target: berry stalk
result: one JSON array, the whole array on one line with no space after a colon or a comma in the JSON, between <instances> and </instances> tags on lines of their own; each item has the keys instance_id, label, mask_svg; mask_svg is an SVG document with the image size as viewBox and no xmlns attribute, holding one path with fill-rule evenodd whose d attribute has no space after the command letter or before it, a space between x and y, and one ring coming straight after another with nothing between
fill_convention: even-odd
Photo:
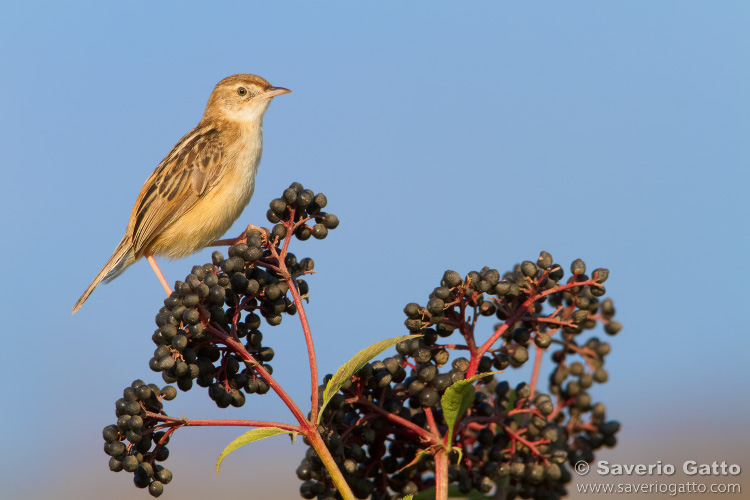
<instances>
[{"instance_id":1,"label":"berry stalk","mask_svg":"<svg viewBox=\"0 0 750 500\"><path fill-rule=\"evenodd\" d=\"M435 490L436 500L447 500L449 497L449 491L448 470L449 454L447 450L443 448L439 448L437 452L434 454L435 466Z\"/></svg>"},{"instance_id":2,"label":"berry stalk","mask_svg":"<svg viewBox=\"0 0 750 500\"><path fill-rule=\"evenodd\" d=\"M246 351L243 345L222 331L208 324L207 330L222 340L226 345L230 347L263 378L291 411L303 429L309 427L310 423L293 400L268 372L253 356Z\"/></svg>"},{"instance_id":3,"label":"berry stalk","mask_svg":"<svg viewBox=\"0 0 750 500\"><path fill-rule=\"evenodd\" d=\"M284 261L285 254L292 232L290 231L284 244L281 255L278 256L279 267L289 288L294 305L296 306L304 336L308 354L311 382L311 421L317 421L319 399L318 388L318 375L317 362L311 330L309 324L296 282L291 276Z\"/></svg>"}]
</instances>

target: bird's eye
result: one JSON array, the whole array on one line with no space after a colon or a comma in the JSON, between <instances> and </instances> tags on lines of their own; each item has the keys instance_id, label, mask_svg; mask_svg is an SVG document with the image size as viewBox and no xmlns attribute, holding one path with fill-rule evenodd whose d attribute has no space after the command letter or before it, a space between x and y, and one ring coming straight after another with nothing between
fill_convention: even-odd
<instances>
[{"instance_id":1,"label":"bird's eye","mask_svg":"<svg viewBox=\"0 0 750 500\"><path fill-rule=\"evenodd\" d=\"M238 95L241 96L245 96L247 93L247 89L243 87L239 87L237 91Z\"/></svg>"}]
</instances>

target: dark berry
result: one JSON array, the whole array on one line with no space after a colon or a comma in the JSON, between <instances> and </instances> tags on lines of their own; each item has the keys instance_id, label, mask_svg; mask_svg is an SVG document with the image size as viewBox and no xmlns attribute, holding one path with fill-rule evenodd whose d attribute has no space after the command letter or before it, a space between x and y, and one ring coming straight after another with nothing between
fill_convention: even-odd
<instances>
[{"instance_id":1,"label":"dark berry","mask_svg":"<svg viewBox=\"0 0 750 500\"><path fill-rule=\"evenodd\" d=\"M109 461L109 467L110 471L114 472L118 472L122 470L123 470L123 468L122 461L114 457L111 457Z\"/></svg>"},{"instance_id":2,"label":"dark berry","mask_svg":"<svg viewBox=\"0 0 750 500\"><path fill-rule=\"evenodd\" d=\"M339 224L339 220L337 216L333 214L326 214L323 223L326 228L327 229L331 230L336 228Z\"/></svg>"},{"instance_id":3,"label":"dark berry","mask_svg":"<svg viewBox=\"0 0 750 500\"><path fill-rule=\"evenodd\" d=\"M555 281L560 281L564 276L564 272L561 266L557 264L553 264L550 273L548 274L549 278Z\"/></svg>"},{"instance_id":4,"label":"dark berry","mask_svg":"<svg viewBox=\"0 0 750 500\"><path fill-rule=\"evenodd\" d=\"M188 341L187 337L181 334L177 334L172 340L172 347L177 350L181 351L187 347Z\"/></svg>"},{"instance_id":5,"label":"dark berry","mask_svg":"<svg viewBox=\"0 0 750 500\"><path fill-rule=\"evenodd\" d=\"M291 205L295 205L297 202L297 196L298 190L291 186L285 190L282 196L285 204Z\"/></svg>"},{"instance_id":6,"label":"dark berry","mask_svg":"<svg viewBox=\"0 0 750 500\"><path fill-rule=\"evenodd\" d=\"M139 463L137 458L133 455L127 455L122 461L122 468L127 472L135 472L138 467Z\"/></svg>"},{"instance_id":7,"label":"dark berry","mask_svg":"<svg viewBox=\"0 0 750 500\"><path fill-rule=\"evenodd\" d=\"M427 365L422 365L418 367L418 379L424 382L429 382L434 379L437 373L437 369L435 365L429 364L425 364Z\"/></svg>"},{"instance_id":8,"label":"dark berry","mask_svg":"<svg viewBox=\"0 0 750 500\"><path fill-rule=\"evenodd\" d=\"M419 401L422 406L426 407L430 407L435 405L439 400L439 395L437 390L431 387L427 387L419 394Z\"/></svg>"},{"instance_id":9,"label":"dark berry","mask_svg":"<svg viewBox=\"0 0 750 500\"><path fill-rule=\"evenodd\" d=\"M537 261L537 266L542 269L547 269L551 267L553 263L552 255L545 251L541 251Z\"/></svg>"},{"instance_id":10,"label":"dark berry","mask_svg":"<svg viewBox=\"0 0 750 500\"><path fill-rule=\"evenodd\" d=\"M538 332L535 334L534 341L536 346L542 348L547 348L551 343L551 336L546 333L542 332Z\"/></svg>"},{"instance_id":11,"label":"dark berry","mask_svg":"<svg viewBox=\"0 0 750 500\"><path fill-rule=\"evenodd\" d=\"M313 200L313 195L307 190L297 195L296 206L301 209L306 208Z\"/></svg>"},{"instance_id":12,"label":"dark berry","mask_svg":"<svg viewBox=\"0 0 750 500\"><path fill-rule=\"evenodd\" d=\"M430 361L431 357L431 351L426 348L417 348L413 353L414 358L417 363L426 363Z\"/></svg>"},{"instance_id":13,"label":"dark berry","mask_svg":"<svg viewBox=\"0 0 750 500\"><path fill-rule=\"evenodd\" d=\"M177 393L176 389L172 386L166 386L161 389L161 393L164 399L165 400L170 401L174 399L176 397Z\"/></svg>"},{"instance_id":14,"label":"dark berry","mask_svg":"<svg viewBox=\"0 0 750 500\"><path fill-rule=\"evenodd\" d=\"M618 333L622 328L622 324L616 321L610 321L608 322L607 322L604 328L605 332L610 335L614 335Z\"/></svg>"},{"instance_id":15,"label":"dark berry","mask_svg":"<svg viewBox=\"0 0 750 500\"><path fill-rule=\"evenodd\" d=\"M282 296L282 292L280 287L274 284L268 284L264 289L264 294L267 299L271 301L274 301L278 299Z\"/></svg>"},{"instance_id":16,"label":"dark berry","mask_svg":"<svg viewBox=\"0 0 750 500\"><path fill-rule=\"evenodd\" d=\"M570 266L571 272L575 275L581 275L585 273L586 271L586 267L585 262L581 259L575 259L571 264L571 268Z\"/></svg>"},{"instance_id":17,"label":"dark berry","mask_svg":"<svg viewBox=\"0 0 750 500\"><path fill-rule=\"evenodd\" d=\"M505 296L510 292L511 288L511 282L504 280L498 283L493 289L493 293L499 296Z\"/></svg>"},{"instance_id":18,"label":"dark berry","mask_svg":"<svg viewBox=\"0 0 750 500\"><path fill-rule=\"evenodd\" d=\"M287 207L287 200L277 199L272 200L269 205L272 212L278 217L283 217L285 211ZM294 194L295 198L296 198L296 193ZM294 201L290 202L294 204Z\"/></svg>"},{"instance_id":19,"label":"dark berry","mask_svg":"<svg viewBox=\"0 0 750 500\"><path fill-rule=\"evenodd\" d=\"M534 277L536 274L538 269L536 264L530 261L524 261L521 265L521 271L524 276L529 277Z\"/></svg>"},{"instance_id":20,"label":"dark berry","mask_svg":"<svg viewBox=\"0 0 750 500\"><path fill-rule=\"evenodd\" d=\"M158 497L163 493L164 489L163 484L159 481L153 481L148 487L149 492L151 496L156 497Z\"/></svg>"},{"instance_id":21,"label":"dark berry","mask_svg":"<svg viewBox=\"0 0 750 500\"><path fill-rule=\"evenodd\" d=\"M466 372L468 369L470 363L469 362L466 358L460 357L453 360L452 365L453 368L462 372Z\"/></svg>"},{"instance_id":22,"label":"dark berry","mask_svg":"<svg viewBox=\"0 0 750 500\"><path fill-rule=\"evenodd\" d=\"M518 345L513 352L511 356L512 360L519 364L525 363L529 358L528 350L524 346Z\"/></svg>"},{"instance_id":23,"label":"dark berry","mask_svg":"<svg viewBox=\"0 0 750 500\"><path fill-rule=\"evenodd\" d=\"M324 208L327 204L327 200L326 196L322 193L319 193L315 195L313 200L316 206L321 209Z\"/></svg>"},{"instance_id":24,"label":"dark berry","mask_svg":"<svg viewBox=\"0 0 750 500\"><path fill-rule=\"evenodd\" d=\"M524 344L528 342L530 338L531 333L528 329L524 328L518 328L513 331L512 336L514 341L520 344Z\"/></svg>"},{"instance_id":25,"label":"dark berry","mask_svg":"<svg viewBox=\"0 0 750 500\"><path fill-rule=\"evenodd\" d=\"M160 465L156 465L156 471L154 474L154 479L155 479L163 484L169 484L170 481L172 481L172 472L168 469L166 469Z\"/></svg>"},{"instance_id":26,"label":"dark berry","mask_svg":"<svg viewBox=\"0 0 750 500\"><path fill-rule=\"evenodd\" d=\"M295 231L295 235L299 240L304 241L308 240L312 235L312 231L307 225L303 225L298 227Z\"/></svg>"},{"instance_id":27,"label":"dark berry","mask_svg":"<svg viewBox=\"0 0 750 500\"><path fill-rule=\"evenodd\" d=\"M461 275L455 271L447 270L443 276L443 281L447 287L455 287L462 283Z\"/></svg>"},{"instance_id":28,"label":"dark berry","mask_svg":"<svg viewBox=\"0 0 750 500\"><path fill-rule=\"evenodd\" d=\"M607 279L609 274L609 270L607 269L599 268L594 270L592 274L592 278L598 283L604 283Z\"/></svg>"},{"instance_id":29,"label":"dark berry","mask_svg":"<svg viewBox=\"0 0 750 500\"><path fill-rule=\"evenodd\" d=\"M271 232L271 239L276 239L277 237L280 241L281 240L285 238L287 234L287 230L286 227L282 224L275 224Z\"/></svg>"},{"instance_id":30,"label":"dark berry","mask_svg":"<svg viewBox=\"0 0 750 500\"><path fill-rule=\"evenodd\" d=\"M105 441L110 443L119 440L119 433L118 429L116 425L109 425L103 429L102 434Z\"/></svg>"},{"instance_id":31,"label":"dark berry","mask_svg":"<svg viewBox=\"0 0 750 500\"><path fill-rule=\"evenodd\" d=\"M328 232L328 229L324 224L320 223L314 225L312 231L312 236L317 239L323 239L327 236Z\"/></svg>"},{"instance_id":32,"label":"dark berry","mask_svg":"<svg viewBox=\"0 0 750 500\"><path fill-rule=\"evenodd\" d=\"M427 305L427 309L432 315L438 314L442 314L445 305L443 300L439 298L435 297L428 301Z\"/></svg>"},{"instance_id":33,"label":"dark berry","mask_svg":"<svg viewBox=\"0 0 750 500\"><path fill-rule=\"evenodd\" d=\"M420 317L420 308L418 304L412 302L406 305L403 310L406 315L411 319L415 319Z\"/></svg>"}]
</instances>

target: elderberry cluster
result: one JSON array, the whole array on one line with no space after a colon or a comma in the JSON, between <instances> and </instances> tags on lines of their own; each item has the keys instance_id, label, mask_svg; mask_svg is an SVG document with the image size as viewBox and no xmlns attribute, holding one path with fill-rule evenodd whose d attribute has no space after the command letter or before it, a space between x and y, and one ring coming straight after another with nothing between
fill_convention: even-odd
<instances>
[{"instance_id":1,"label":"elderberry cluster","mask_svg":"<svg viewBox=\"0 0 750 500\"><path fill-rule=\"evenodd\" d=\"M288 285L273 274L255 265L264 255L261 232L252 230L247 233L247 243L240 243L230 246L226 260L218 250L212 254L213 263L194 267L186 279L175 284L175 290L165 301L165 305L156 317L157 329L152 337L157 346L149 363L151 369L162 374L162 378L169 383L175 383L183 391L191 390L194 383L209 390L209 396L219 407L242 406L246 400L243 391L248 394L268 392L269 386L251 366L247 366L240 352L222 347L225 340L217 336L217 332L242 344L245 350L271 374L273 368L268 364L274 357L274 349L263 344L263 334L260 329L264 319L267 325L274 326L281 323L283 313L294 315L297 309L288 297ZM299 272L299 264L290 253L286 258L292 272ZM302 280L297 281L300 293L307 293L307 284ZM302 264L310 270L314 263L308 259Z\"/></svg>"},{"instance_id":2,"label":"elderberry cluster","mask_svg":"<svg viewBox=\"0 0 750 500\"><path fill-rule=\"evenodd\" d=\"M337 216L321 211L328 204L325 195L306 189L300 183L294 183L272 202L267 218L276 225L271 230L252 227L228 249L227 258L219 251L212 252L212 263L195 266L183 281L177 281L172 292L155 318L157 328L151 337L156 346L148 367L160 373L164 381L186 392L196 385L207 389L209 396L219 408L244 406L248 394L264 394L270 391L270 385L261 373L272 375L274 351L264 340L261 325L276 326L281 323L284 314L295 315L297 311L290 288L301 298L308 297L308 284L301 277L313 271L314 263L310 258L299 259L283 243L290 229L302 241L311 235L320 240L339 224ZM121 428L122 433L115 436L110 425L105 431L105 437L117 450L105 449L112 457L132 454L142 441L133 441L126 447L121 441L135 432L133 428ZM136 486L148 485L152 495L159 496L166 481L154 480L154 473L144 475L147 470L142 474L136 474ZM127 400L129 411L136 412L136 406L148 409L146 399L135 401ZM169 400L177 394L173 386L167 386L168 397L154 389L151 394ZM180 424L167 416L160 423ZM118 405L118 429L122 416ZM112 460L111 470L120 470Z\"/></svg>"},{"instance_id":3,"label":"elderberry cluster","mask_svg":"<svg viewBox=\"0 0 750 500\"><path fill-rule=\"evenodd\" d=\"M175 387L167 386L161 389L154 384L146 384L141 380L136 380L129 386L124 389L122 398L118 399L115 404L116 424L106 426L102 433L105 441L104 452L110 456L109 467L111 471L118 472L123 470L134 474L134 483L139 488L147 488L152 496L157 497L161 495L165 485L172 481L172 472L156 462L163 462L170 454L166 446L170 437L163 431L157 430L156 425L162 422L157 417L163 415L162 400L173 400L177 393Z\"/></svg>"},{"instance_id":4,"label":"elderberry cluster","mask_svg":"<svg viewBox=\"0 0 750 500\"><path fill-rule=\"evenodd\" d=\"M289 227L296 227L295 234L299 237L300 228L306 228L321 238L338 225L337 216L320 211L327 203L325 195L306 190L298 183L293 183L280 198L272 200L268 215L269 222L278 222L271 231L252 229L247 231L244 240L229 247L227 259L218 250L212 253L212 263L194 267L185 280L176 282L174 290L156 317L157 329L152 338L157 347L149 363L152 370L160 372L167 383L175 383L185 392L195 384L209 389L209 396L220 407L243 406L246 394L266 394L270 386L236 349L223 349L224 339L216 336L218 331L241 343L257 364L272 375L273 369L268 363L274 358L274 350L263 342L264 336L260 329L263 321L270 326L280 325L284 314L296 315L296 307L291 299L285 273L295 277L294 283L300 296L306 296L309 290L306 281L296 278L312 271L315 263L309 258L298 260L294 254L277 247ZM310 229L305 222L309 219L320 220ZM315 230L320 224L326 231Z\"/></svg>"},{"instance_id":5,"label":"elderberry cluster","mask_svg":"<svg viewBox=\"0 0 750 500\"><path fill-rule=\"evenodd\" d=\"M300 183L294 182L284 192L281 197L272 200L267 215L268 221L275 225L270 232L272 236L282 239L286 237L288 229L281 221L292 221L297 223L309 218L315 221L315 225L299 224L294 231L295 236L300 240L304 241L312 236L317 239L323 239L328 235L328 231L337 228L340 222L336 215L321 211L327 204L327 197L322 193L315 194L312 190L304 189Z\"/></svg>"},{"instance_id":6,"label":"elderberry cluster","mask_svg":"<svg viewBox=\"0 0 750 500\"><path fill-rule=\"evenodd\" d=\"M571 478L567 465L582 460L592 462L595 449L616 444L617 421L607 421L604 403L594 402L588 391L593 384L606 382L608 377L603 365L611 346L594 336L583 341L581 333L603 323L606 334L615 335L622 326L613 320L614 308L611 298L600 300L609 271L597 268L589 277L580 258L571 265L572 277L563 282L564 273L547 252L542 252L536 262L525 261L503 275L489 267L463 276L448 270L425 304L411 303L404 308L407 329L422 336L397 343L397 355L367 364L334 397L323 412L321 434L357 498L395 499L433 487L435 463L419 436L405 422L427 429L431 418L442 437L448 431L440 400L448 387L472 374L523 367L530 359L554 346L559 347L551 356L554 365L546 393L526 382L513 387L491 374L477 379L474 400L457 428L452 445L462 452L452 453L448 479L464 494L475 490L485 495L499 488L505 490L509 498L558 499L566 494L565 486ZM302 498L338 498L327 473L311 448L297 470ZM493 316L502 321L488 333L497 339L480 355L478 350L489 336L475 328L479 318Z\"/></svg>"}]
</instances>

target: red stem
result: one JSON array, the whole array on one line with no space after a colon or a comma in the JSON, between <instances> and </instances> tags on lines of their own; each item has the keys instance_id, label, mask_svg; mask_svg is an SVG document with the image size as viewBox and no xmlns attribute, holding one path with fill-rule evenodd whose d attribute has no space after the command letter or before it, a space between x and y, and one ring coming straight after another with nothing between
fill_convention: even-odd
<instances>
[{"instance_id":1,"label":"red stem","mask_svg":"<svg viewBox=\"0 0 750 500\"><path fill-rule=\"evenodd\" d=\"M302 433L303 429L298 426L277 422L246 420L228 420L214 419L192 420L185 418L170 417L149 412L146 412L147 417L162 421L170 425L174 424L188 427L189 426L195 427L200 426L235 426L258 427L276 427L293 432Z\"/></svg>"},{"instance_id":2,"label":"red stem","mask_svg":"<svg viewBox=\"0 0 750 500\"><path fill-rule=\"evenodd\" d=\"M285 260L288 252L288 248L295 229L304 221L293 223L295 213L296 209L291 209L289 220L284 222L287 232L280 254L278 254L272 245L270 249L277 261L279 273L283 276L291 294L299 315L307 349L310 368L311 386L311 422L317 422L319 390L318 389L318 378L317 361L311 332L304 308L297 287L296 279L293 278L286 265Z\"/></svg>"},{"instance_id":3,"label":"red stem","mask_svg":"<svg viewBox=\"0 0 750 500\"><path fill-rule=\"evenodd\" d=\"M448 485L448 457L449 451L441 447L434 455L435 465L435 496L436 500L446 500L449 498Z\"/></svg>"},{"instance_id":4,"label":"red stem","mask_svg":"<svg viewBox=\"0 0 750 500\"><path fill-rule=\"evenodd\" d=\"M530 413L535 415L546 420L547 418L539 412L539 410L532 408L517 408L510 410L507 414L507 416L512 416L517 414Z\"/></svg>"},{"instance_id":5,"label":"red stem","mask_svg":"<svg viewBox=\"0 0 750 500\"><path fill-rule=\"evenodd\" d=\"M288 232L279 255L275 245L270 241L270 250L278 265L263 260L256 263L282 275L292 295L294 303L299 313L308 351L311 376L311 399L312 404L311 419L305 418L300 409L283 389L253 356L249 354L241 343L220 329L207 324L207 330L222 340L244 359L246 363L260 375L279 396L296 418L301 426L256 421L190 421L189 425L215 425L220 422L224 425L274 426L303 434L317 453L342 497L346 500L354 500L355 498L342 473L320 435L316 425L318 409L318 375L316 358L310 329L297 287L296 280L288 270L285 261L290 241L297 226L302 224L311 218L300 221L295 225L293 222L295 209L291 208L289 221L283 221ZM245 235L241 235L233 244L243 239Z\"/></svg>"},{"instance_id":6,"label":"red stem","mask_svg":"<svg viewBox=\"0 0 750 500\"><path fill-rule=\"evenodd\" d=\"M518 321L534 302L548 295L570 289L576 287L583 287L588 285L599 287L603 286L592 279L580 282L575 282L553 288L537 294L536 288L523 303L515 309L511 315L478 350L476 358L472 356L466 377L468 378L476 374L479 362L481 358L512 324Z\"/></svg>"},{"instance_id":7,"label":"red stem","mask_svg":"<svg viewBox=\"0 0 750 500\"><path fill-rule=\"evenodd\" d=\"M550 440L540 440L534 443L531 442L525 439L519 434L513 431L507 426L503 424L503 428L507 434L508 434L515 440L527 446L532 453L540 458L544 461L545 465L549 465L549 462L545 456L538 451L535 445L538 444L548 444Z\"/></svg>"},{"instance_id":8,"label":"red stem","mask_svg":"<svg viewBox=\"0 0 750 500\"><path fill-rule=\"evenodd\" d=\"M439 433L437 424L434 418L434 415L431 408L428 407L423 409L431 432L437 439L443 440Z\"/></svg>"},{"instance_id":9,"label":"red stem","mask_svg":"<svg viewBox=\"0 0 750 500\"><path fill-rule=\"evenodd\" d=\"M397 415L388 412L376 405L365 400L359 399L357 403L367 407L369 409L406 428L407 428L419 436L424 440L434 445L442 445L441 439L438 439L429 432L413 423Z\"/></svg>"},{"instance_id":10,"label":"red stem","mask_svg":"<svg viewBox=\"0 0 750 500\"><path fill-rule=\"evenodd\" d=\"M525 318L525 320L530 321L545 323L552 324L560 326L575 326L572 321L567 321L554 319L551 317L539 317L535 318Z\"/></svg>"},{"instance_id":11,"label":"red stem","mask_svg":"<svg viewBox=\"0 0 750 500\"><path fill-rule=\"evenodd\" d=\"M209 324L206 329L218 337L229 346L231 347L262 377L277 394L287 406L293 414L303 429L308 429L311 425L299 408L291 398L267 371L255 359L252 355L247 352L242 344L236 341L220 329Z\"/></svg>"},{"instance_id":12,"label":"red stem","mask_svg":"<svg viewBox=\"0 0 750 500\"><path fill-rule=\"evenodd\" d=\"M466 322L466 305L467 305L465 300L460 300L460 313L459 326L462 336L466 339L467 347L473 357L476 350L476 345L474 337L474 332L473 328L469 328Z\"/></svg>"},{"instance_id":13,"label":"red stem","mask_svg":"<svg viewBox=\"0 0 750 500\"><path fill-rule=\"evenodd\" d=\"M528 400L533 400L540 370L541 365L543 356L543 349L539 347L535 347L535 360L532 374L530 382L531 393Z\"/></svg>"},{"instance_id":14,"label":"red stem","mask_svg":"<svg viewBox=\"0 0 750 500\"><path fill-rule=\"evenodd\" d=\"M312 336L308 321L303 304L296 285L296 281L290 277L286 281L289 287L293 300L298 312L300 321L303 331L307 348L310 366L311 384L311 402L312 406L311 413L311 421L317 421L318 407L319 398L318 391L318 376L317 363Z\"/></svg>"}]
</instances>

